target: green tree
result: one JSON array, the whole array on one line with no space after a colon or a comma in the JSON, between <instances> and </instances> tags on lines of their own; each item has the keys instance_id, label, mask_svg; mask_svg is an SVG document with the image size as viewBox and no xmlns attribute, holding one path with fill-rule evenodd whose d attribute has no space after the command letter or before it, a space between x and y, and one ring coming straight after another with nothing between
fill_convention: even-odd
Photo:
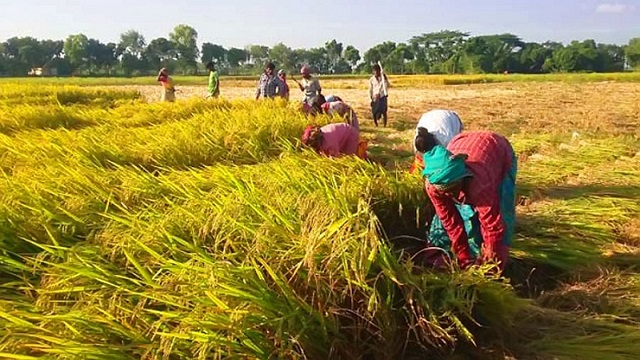
<instances>
[{"instance_id":1,"label":"green tree","mask_svg":"<svg viewBox=\"0 0 640 360\"><path fill-rule=\"evenodd\" d=\"M501 73L505 71L515 71L517 68L517 54L522 48L524 44L518 36L506 33L508 34L503 34L487 36L484 37L489 48L490 53L489 56L491 60L491 68L486 70L486 72Z\"/></svg>"},{"instance_id":2,"label":"green tree","mask_svg":"<svg viewBox=\"0 0 640 360\"><path fill-rule=\"evenodd\" d=\"M543 67L545 71L556 72L572 72L578 70L578 59L579 55L577 51L574 47L563 47L553 52L553 56L545 62Z\"/></svg>"},{"instance_id":3,"label":"green tree","mask_svg":"<svg viewBox=\"0 0 640 360\"><path fill-rule=\"evenodd\" d=\"M637 37L630 40L625 50L626 56L629 66L634 67L640 67L640 37Z\"/></svg>"},{"instance_id":4,"label":"green tree","mask_svg":"<svg viewBox=\"0 0 640 360\"><path fill-rule=\"evenodd\" d=\"M440 31L438 32L428 33L413 37L408 41L414 55L414 61L411 65L413 69L419 72L429 72L433 73L440 72L458 72L457 66L458 60L462 53L462 48L469 34L461 31Z\"/></svg>"},{"instance_id":5,"label":"green tree","mask_svg":"<svg viewBox=\"0 0 640 360\"><path fill-rule=\"evenodd\" d=\"M143 60L143 55L145 54L146 46L146 41L143 35L137 31L133 30L129 30L121 34L119 42L117 46L117 52L120 58L120 66L125 75L129 76L135 73L133 72L146 70L147 62Z\"/></svg>"},{"instance_id":6,"label":"green tree","mask_svg":"<svg viewBox=\"0 0 640 360\"><path fill-rule=\"evenodd\" d=\"M395 50L396 48L396 42L387 41L376 45L371 48L365 52L363 57L365 62L363 69L366 72L372 72L372 65L379 61L384 63Z\"/></svg>"},{"instance_id":7,"label":"green tree","mask_svg":"<svg viewBox=\"0 0 640 360\"><path fill-rule=\"evenodd\" d=\"M201 50L201 61L206 64L207 62L212 61L216 62L220 67L224 64L226 53L226 49L220 45L210 43L206 42L208 43L203 43Z\"/></svg>"},{"instance_id":8,"label":"green tree","mask_svg":"<svg viewBox=\"0 0 640 360\"><path fill-rule=\"evenodd\" d=\"M45 67L54 59L61 56L63 43L60 41L46 40L40 41L32 37L12 37L3 44L3 55L5 58L5 70L14 75L25 75L29 69L39 67Z\"/></svg>"},{"instance_id":9,"label":"green tree","mask_svg":"<svg viewBox=\"0 0 640 360\"><path fill-rule=\"evenodd\" d=\"M293 55L293 50L289 47L282 43L278 43L271 48L269 52L270 57L278 66L287 70L287 71L291 71L295 68L296 64L296 59Z\"/></svg>"},{"instance_id":10,"label":"green tree","mask_svg":"<svg viewBox=\"0 0 640 360\"><path fill-rule=\"evenodd\" d=\"M299 66L306 65L310 67L313 71L321 73L326 73L330 72L330 62L327 55L327 50L323 47L318 48L312 48L308 50L302 49L297 52L298 57Z\"/></svg>"},{"instance_id":11,"label":"green tree","mask_svg":"<svg viewBox=\"0 0 640 360\"><path fill-rule=\"evenodd\" d=\"M578 55L577 61L577 65L575 71L597 71L601 67L599 63L599 58L596 44L594 40L590 39L581 42L573 41L570 46L574 48Z\"/></svg>"},{"instance_id":12,"label":"green tree","mask_svg":"<svg viewBox=\"0 0 640 360\"><path fill-rule=\"evenodd\" d=\"M128 54L139 59L141 58L144 52L146 44L146 40L142 34L135 30L128 30L120 35L120 40L118 45L122 50L124 54Z\"/></svg>"},{"instance_id":13,"label":"green tree","mask_svg":"<svg viewBox=\"0 0 640 360\"><path fill-rule=\"evenodd\" d=\"M247 60L248 55L246 50L238 48L230 48L227 52L227 60L228 64L231 69L236 69Z\"/></svg>"},{"instance_id":14,"label":"green tree","mask_svg":"<svg viewBox=\"0 0 640 360\"><path fill-rule=\"evenodd\" d=\"M352 72L361 58L359 50L353 46L349 45L345 49L343 53L343 57L347 62L351 68Z\"/></svg>"},{"instance_id":15,"label":"green tree","mask_svg":"<svg viewBox=\"0 0 640 360\"><path fill-rule=\"evenodd\" d=\"M612 44L597 44L598 62L598 67L595 71L608 72L616 72L624 70L625 58L625 51L624 47L618 45Z\"/></svg>"},{"instance_id":16,"label":"green tree","mask_svg":"<svg viewBox=\"0 0 640 360\"><path fill-rule=\"evenodd\" d=\"M518 67L516 71L526 73L540 73L544 71L543 67L545 63L553 54L553 50L537 43L525 43L522 49L519 53Z\"/></svg>"},{"instance_id":17,"label":"green tree","mask_svg":"<svg viewBox=\"0 0 640 360\"><path fill-rule=\"evenodd\" d=\"M193 27L183 24L175 27L170 35L170 39L175 45L177 52L177 56L179 64L185 72L189 70L197 71L196 66L199 53L197 42L198 33Z\"/></svg>"},{"instance_id":18,"label":"green tree","mask_svg":"<svg viewBox=\"0 0 640 360\"><path fill-rule=\"evenodd\" d=\"M75 35L70 35L65 41L63 46L65 59L67 59L72 71L78 70L79 68L87 63L88 53L88 49L89 40L86 35L82 34L77 34Z\"/></svg>"},{"instance_id":19,"label":"green tree","mask_svg":"<svg viewBox=\"0 0 640 360\"><path fill-rule=\"evenodd\" d=\"M336 68L338 64L342 59L343 49L344 49L343 44L338 42L334 39L325 43L325 53L327 57L328 63L328 68L329 72L338 72Z\"/></svg>"},{"instance_id":20,"label":"green tree","mask_svg":"<svg viewBox=\"0 0 640 360\"><path fill-rule=\"evenodd\" d=\"M492 48L485 37L472 37L467 40L463 46L458 62L459 70L465 73L478 73L489 72L493 67Z\"/></svg>"},{"instance_id":21,"label":"green tree","mask_svg":"<svg viewBox=\"0 0 640 360\"><path fill-rule=\"evenodd\" d=\"M163 67L167 67L171 61L175 59L177 52L173 43L165 38L161 37L152 40L145 49L143 56L147 63L147 67L156 71Z\"/></svg>"},{"instance_id":22,"label":"green tree","mask_svg":"<svg viewBox=\"0 0 640 360\"><path fill-rule=\"evenodd\" d=\"M87 54L87 67L90 73L90 74L99 73L110 73L110 69L117 61L115 54L116 44L112 43L108 44L104 44L95 39L88 39L86 50Z\"/></svg>"},{"instance_id":23,"label":"green tree","mask_svg":"<svg viewBox=\"0 0 640 360\"><path fill-rule=\"evenodd\" d=\"M268 61L270 55L269 54L270 50L268 46L258 45L249 45L246 50L250 57L250 61L255 65L259 67L263 67L264 63Z\"/></svg>"},{"instance_id":24,"label":"green tree","mask_svg":"<svg viewBox=\"0 0 640 360\"><path fill-rule=\"evenodd\" d=\"M408 45L403 43L399 43L391 53L382 61L385 65L385 70L391 73L396 73L403 74L405 71L405 67L409 60L413 59L414 55L411 49Z\"/></svg>"},{"instance_id":25,"label":"green tree","mask_svg":"<svg viewBox=\"0 0 640 360\"><path fill-rule=\"evenodd\" d=\"M64 46L64 42L60 40L44 40L39 43L45 55L48 60L54 59L60 57L63 51Z\"/></svg>"}]
</instances>

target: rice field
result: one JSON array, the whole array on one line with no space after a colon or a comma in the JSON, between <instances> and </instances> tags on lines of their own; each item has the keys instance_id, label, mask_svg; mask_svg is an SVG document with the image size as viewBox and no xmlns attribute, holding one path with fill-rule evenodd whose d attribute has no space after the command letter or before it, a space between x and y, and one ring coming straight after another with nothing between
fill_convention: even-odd
<instances>
[{"instance_id":1,"label":"rice field","mask_svg":"<svg viewBox=\"0 0 640 360\"><path fill-rule=\"evenodd\" d=\"M159 86L114 81L0 81L0 358L15 359L539 359L635 359L640 352L640 108L640 83L623 78L593 83L588 77L456 85L403 76L391 91L389 128L374 128L369 117L365 78L332 79L323 84L324 92L338 94L357 110L370 145L371 163L354 158L326 159L300 147L298 137L309 121L294 103L252 101L254 80L222 81L222 100L204 101L204 85L178 81L178 103L158 103ZM491 129L508 136L519 156L517 233L505 278L496 278L489 268L434 273L414 261L405 236L424 237L424 222L432 213L419 178L409 173L412 131L421 113L435 107L458 110L468 130ZM336 120L320 116L313 121L322 125Z\"/></svg>"}]
</instances>

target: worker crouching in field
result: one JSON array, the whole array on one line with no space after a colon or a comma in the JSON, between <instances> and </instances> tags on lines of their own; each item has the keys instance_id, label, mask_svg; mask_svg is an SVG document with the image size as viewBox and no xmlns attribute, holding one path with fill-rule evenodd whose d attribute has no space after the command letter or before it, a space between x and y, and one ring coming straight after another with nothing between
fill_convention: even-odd
<instances>
[{"instance_id":1,"label":"worker crouching in field","mask_svg":"<svg viewBox=\"0 0 640 360\"><path fill-rule=\"evenodd\" d=\"M424 152L438 145L446 148L452 139L463 130L463 123L454 111L437 109L424 113L417 124L413 145L415 153L414 161L411 167L411 173L424 171ZM479 230L478 215L474 208L467 204L455 204L456 208L460 215L464 224L471 251L475 257L477 257L482 239ZM429 243L434 247L445 249L450 253L451 242L437 213L432 218L427 236ZM440 251L426 251L423 255L427 258L425 262L435 265L444 265L445 255Z\"/></svg>"},{"instance_id":2,"label":"worker crouching in field","mask_svg":"<svg viewBox=\"0 0 640 360\"><path fill-rule=\"evenodd\" d=\"M450 110L435 109L427 112L422 115L417 125L414 140L414 147L415 157L410 172L412 173L417 170L421 172L424 168L423 156L424 154L418 151L415 144L421 134L425 137L425 131L433 136L437 144L446 148L451 140L458 134L463 131L464 127L459 115L455 112Z\"/></svg>"},{"instance_id":3,"label":"worker crouching in field","mask_svg":"<svg viewBox=\"0 0 640 360\"><path fill-rule=\"evenodd\" d=\"M325 102L320 105L322 112L331 116L337 115L345 119L346 123L358 129L359 131L359 124L357 116L354 110L347 104L340 99L334 96L327 97Z\"/></svg>"},{"instance_id":4,"label":"worker crouching in field","mask_svg":"<svg viewBox=\"0 0 640 360\"><path fill-rule=\"evenodd\" d=\"M176 90L172 79L169 75L167 68L162 68L159 72L157 77L157 81L161 83L163 87L163 90L161 96L161 101L166 102L175 102L175 94Z\"/></svg>"},{"instance_id":5,"label":"worker crouching in field","mask_svg":"<svg viewBox=\"0 0 640 360\"><path fill-rule=\"evenodd\" d=\"M359 131L357 128L345 123L335 123L326 125L322 127L312 126L308 126L304 131L301 139L303 144L312 148L322 155L333 157L339 157L345 155L355 155L366 160L366 152L367 142L364 140L360 140Z\"/></svg>"},{"instance_id":6,"label":"worker crouching in field","mask_svg":"<svg viewBox=\"0 0 640 360\"><path fill-rule=\"evenodd\" d=\"M517 168L517 161L510 143L506 138L491 132L465 132L452 139L447 148L436 144L431 147L418 149L425 153L424 158L425 168L423 172L426 190L451 244L435 243L430 239L432 245L446 249L450 248L462 268L496 260L502 271L507 263L515 225L515 183ZM470 241L463 219L455 204L469 204L477 213L480 244Z\"/></svg>"}]
</instances>

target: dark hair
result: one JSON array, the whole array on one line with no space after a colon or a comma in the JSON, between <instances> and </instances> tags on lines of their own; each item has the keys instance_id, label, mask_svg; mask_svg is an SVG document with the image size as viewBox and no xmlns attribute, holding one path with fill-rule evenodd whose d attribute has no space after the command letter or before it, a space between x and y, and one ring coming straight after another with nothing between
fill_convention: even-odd
<instances>
[{"instance_id":1,"label":"dark hair","mask_svg":"<svg viewBox=\"0 0 640 360\"><path fill-rule=\"evenodd\" d=\"M428 132L426 128L420 127L417 129L418 133L416 137L415 136L414 144L417 151L421 153L425 153L429 151L437 145L436 139L432 134Z\"/></svg>"},{"instance_id":2,"label":"dark hair","mask_svg":"<svg viewBox=\"0 0 640 360\"><path fill-rule=\"evenodd\" d=\"M272 63L270 62L266 64L265 69L268 69L275 70L275 65Z\"/></svg>"},{"instance_id":3,"label":"dark hair","mask_svg":"<svg viewBox=\"0 0 640 360\"><path fill-rule=\"evenodd\" d=\"M206 69L211 70L213 70L215 67L214 63L211 61L210 61L205 65Z\"/></svg>"},{"instance_id":4,"label":"dark hair","mask_svg":"<svg viewBox=\"0 0 640 360\"><path fill-rule=\"evenodd\" d=\"M374 64L373 66L373 70L377 72L380 72L381 70L381 68L379 64Z\"/></svg>"}]
</instances>

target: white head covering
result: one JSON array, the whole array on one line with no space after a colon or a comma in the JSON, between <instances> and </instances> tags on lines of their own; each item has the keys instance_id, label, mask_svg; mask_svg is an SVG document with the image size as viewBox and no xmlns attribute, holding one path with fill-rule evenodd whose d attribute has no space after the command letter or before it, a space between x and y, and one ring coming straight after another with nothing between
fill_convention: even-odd
<instances>
[{"instance_id":1,"label":"white head covering","mask_svg":"<svg viewBox=\"0 0 640 360\"><path fill-rule=\"evenodd\" d=\"M457 113L453 111L436 109L423 114L418 123L416 129L416 137L417 135L417 128L421 127L427 129L427 131L433 135L438 143L446 148L451 140L463 130L463 125L461 120ZM414 144L414 152L416 150Z\"/></svg>"}]
</instances>

